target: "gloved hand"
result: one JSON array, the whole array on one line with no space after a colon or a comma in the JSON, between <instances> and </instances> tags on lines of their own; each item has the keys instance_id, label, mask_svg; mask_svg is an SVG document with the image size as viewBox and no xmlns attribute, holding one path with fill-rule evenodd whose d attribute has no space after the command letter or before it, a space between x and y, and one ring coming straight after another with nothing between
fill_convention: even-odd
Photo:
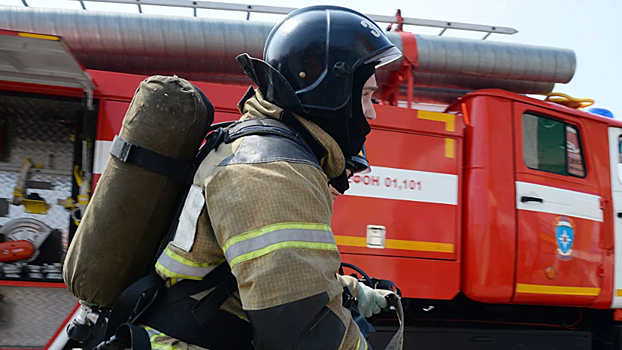
<instances>
[{"instance_id":1,"label":"gloved hand","mask_svg":"<svg viewBox=\"0 0 622 350\"><path fill-rule=\"evenodd\" d=\"M380 294L375 290L360 282L359 281L358 298L358 309L363 316L367 318L371 317L374 314L378 314L384 308L388 306L388 301Z\"/></svg>"}]
</instances>

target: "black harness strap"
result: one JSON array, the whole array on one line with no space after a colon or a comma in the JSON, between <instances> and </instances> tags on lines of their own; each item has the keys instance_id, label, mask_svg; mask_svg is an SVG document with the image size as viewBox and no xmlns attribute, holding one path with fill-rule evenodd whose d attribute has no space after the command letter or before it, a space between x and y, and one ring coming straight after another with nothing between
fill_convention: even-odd
<instances>
[{"instance_id":1,"label":"black harness strap","mask_svg":"<svg viewBox=\"0 0 622 350\"><path fill-rule=\"evenodd\" d=\"M192 314L199 325L204 325L218 312L220 307L237 289L237 282L233 275L229 271L229 273L225 280L219 284L213 292L199 301L192 309Z\"/></svg>"},{"instance_id":2,"label":"black harness strap","mask_svg":"<svg viewBox=\"0 0 622 350\"><path fill-rule=\"evenodd\" d=\"M164 283L163 279L154 272L135 282L122 292L113 306L106 330L104 339L108 339L116 332L118 327L127 322L136 312L140 312L139 308L143 309L148 305L148 301L152 299L154 295L150 293L162 287Z\"/></svg>"},{"instance_id":3,"label":"black harness strap","mask_svg":"<svg viewBox=\"0 0 622 350\"><path fill-rule=\"evenodd\" d=\"M139 322L181 341L208 349L215 350L235 349L246 350L252 350L252 327L250 323L232 314L218 309L213 315L211 321L201 325L191 316L193 307L198 303L194 298L187 297L162 309L154 310L149 310L149 314L145 315L145 320ZM135 348L134 350L144 350Z\"/></svg>"},{"instance_id":4,"label":"black harness strap","mask_svg":"<svg viewBox=\"0 0 622 350\"><path fill-rule=\"evenodd\" d=\"M191 163L187 164L178 160L171 158L124 140L119 136L115 136L110 150L110 154L121 162L133 164L147 170L187 183L192 183L192 179L196 169L195 165Z\"/></svg>"},{"instance_id":5,"label":"black harness strap","mask_svg":"<svg viewBox=\"0 0 622 350\"><path fill-rule=\"evenodd\" d=\"M223 263L200 281L184 280L169 288L161 290L156 300L144 314L137 318L136 322L153 328L167 335L185 342L213 350L224 349L251 349L252 331L249 323L227 312L220 310L221 305L237 290L237 282L231 272L228 263ZM198 301L190 296L200 292L212 289L214 290Z\"/></svg>"},{"instance_id":6,"label":"black harness strap","mask_svg":"<svg viewBox=\"0 0 622 350\"><path fill-rule=\"evenodd\" d=\"M237 332L250 326L247 322L220 310L220 307L237 288L237 283L227 263L223 263L201 281L184 280L169 288L163 288L163 279L153 272L134 283L121 294L113 308L104 339L111 339L99 345L97 350L120 350L128 347L134 350L151 350L150 343L147 336L147 343L134 341L143 338L138 333L146 331L134 324L144 324L177 339L193 344L212 349L223 349L222 345L227 341L224 336L228 329ZM250 345L250 337L236 335L237 348L245 348L246 341ZM216 289L198 301L189 296L193 295L212 288ZM214 329L214 324L220 325ZM211 319L216 320L208 324ZM209 337L204 336L209 333Z\"/></svg>"},{"instance_id":7,"label":"black harness strap","mask_svg":"<svg viewBox=\"0 0 622 350\"><path fill-rule=\"evenodd\" d=\"M158 295L157 300L150 307L151 311L145 313L145 315L137 318L140 322L149 323L149 316L159 309L164 308L190 296L215 287L215 290L197 302L195 307L203 312L207 312L211 314L215 313L230 294L224 295L220 295L223 293L216 293L222 285L226 283L232 294L237 288L237 283L234 278L227 263L223 263L210 273L206 277L199 281L191 280L183 280L169 288L163 288ZM208 317L202 317L207 321Z\"/></svg>"},{"instance_id":8,"label":"black harness strap","mask_svg":"<svg viewBox=\"0 0 622 350\"><path fill-rule=\"evenodd\" d=\"M125 323L121 325L114 336L110 340L100 343L94 350L124 350L128 348L132 350L151 350L151 346L149 337L147 331L141 327Z\"/></svg>"},{"instance_id":9,"label":"black harness strap","mask_svg":"<svg viewBox=\"0 0 622 350\"><path fill-rule=\"evenodd\" d=\"M139 349L144 348L151 348L150 340L146 330L141 327L134 325L124 324L118 328L117 335L118 339L124 342L125 339L129 339L131 343L133 348Z\"/></svg>"},{"instance_id":10,"label":"black harness strap","mask_svg":"<svg viewBox=\"0 0 622 350\"><path fill-rule=\"evenodd\" d=\"M308 147L297 131L291 128L287 125L275 119L252 119L234 124L228 128L223 142L229 143L238 138L250 135L272 135L284 137L296 142L301 143L301 142L305 143L305 147Z\"/></svg>"}]
</instances>

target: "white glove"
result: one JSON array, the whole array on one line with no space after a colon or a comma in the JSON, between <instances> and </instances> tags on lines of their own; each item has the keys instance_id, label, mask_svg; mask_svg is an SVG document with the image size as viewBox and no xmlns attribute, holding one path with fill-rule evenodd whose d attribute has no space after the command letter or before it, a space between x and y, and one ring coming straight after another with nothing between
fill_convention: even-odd
<instances>
[{"instance_id":1,"label":"white glove","mask_svg":"<svg viewBox=\"0 0 622 350\"><path fill-rule=\"evenodd\" d=\"M378 314L384 308L388 306L388 301L380 294L375 290L360 282L359 281L358 300L358 309L363 316L367 318L371 317L374 314Z\"/></svg>"}]
</instances>

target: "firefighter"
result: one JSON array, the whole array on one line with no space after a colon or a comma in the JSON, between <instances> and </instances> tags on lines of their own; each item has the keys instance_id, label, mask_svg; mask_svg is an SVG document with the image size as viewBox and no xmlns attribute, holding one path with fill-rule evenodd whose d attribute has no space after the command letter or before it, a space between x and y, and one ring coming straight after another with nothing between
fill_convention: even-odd
<instances>
[{"instance_id":1,"label":"firefighter","mask_svg":"<svg viewBox=\"0 0 622 350\"><path fill-rule=\"evenodd\" d=\"M274 27L265 44L263 61L241 54L237 60L258 88L249 90L238 105L243 120L277 121L273 135L250 135L222 144L203 161L194 177L194 185L182 212L182 217L196 215L196 225L176 235L156 262L157 273L173 288L185 280L207 280L223 266L231 269L238 291L230 294L220 310L252 326L252 345L241 345L247 331L243 326L207 335L193 333L180 315L198 318L201 301L185 311L183 302L170 311L169 322L143 321L154 349L240 348L245 349L367 349L367 343L347 308L343 306L344 285L348 285L366 316L377 312L387 304L380 295L369 287L362 288L354 279L336 275L340 266L340 255L331 230L332 202L328 181L342 194L348 189L345 162L359 153L370 130L366 115L374 114L370 93L368 104L363 92L365 83L375 86L375 69L400 57L401 53L371 19L350 9L334 6L311 6L293 12ZM218 292L218 288L190 294L188 298L199 300ZM212 319L214 327L230 320L223 315L223 321ZM184 333L186 338L175 336Z\"/></svg>"}]
</instances>

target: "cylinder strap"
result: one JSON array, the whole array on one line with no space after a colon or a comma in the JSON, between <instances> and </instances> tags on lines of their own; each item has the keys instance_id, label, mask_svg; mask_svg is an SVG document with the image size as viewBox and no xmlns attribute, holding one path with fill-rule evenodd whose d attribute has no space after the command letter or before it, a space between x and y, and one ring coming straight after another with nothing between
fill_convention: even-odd
<instances>
[{"instance_id":1,"label":"cylinder strap","mask_svg":"<svg viewBox=\"0 0 622 350\"><path fill-rule=\"evenodd\" d=\"M188 164L139 146L131 143L123 139L119 136L115 136L110 151L111 155L122 162L132 164L153 172L187 183L192 183L192 178L195 172L195 168L194 164Z\"/></svg>"}]
</instances>

